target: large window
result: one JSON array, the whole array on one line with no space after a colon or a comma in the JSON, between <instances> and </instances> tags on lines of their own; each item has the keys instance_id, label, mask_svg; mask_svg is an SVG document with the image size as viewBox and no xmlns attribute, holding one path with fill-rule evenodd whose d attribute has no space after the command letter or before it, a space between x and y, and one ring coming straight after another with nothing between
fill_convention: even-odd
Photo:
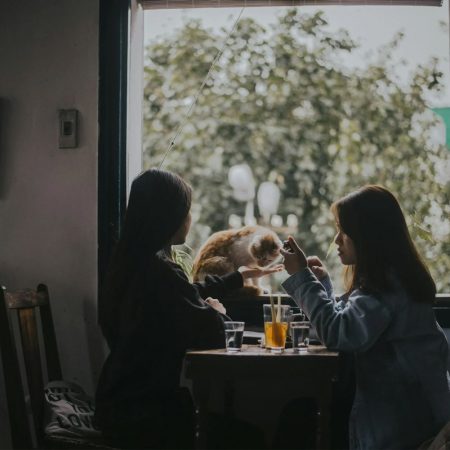
<instances>
[{"instance_id":1,"label":"large window","mask_svg":"<svg viewBox=\"0 0 450 450\"><path fill-rule=\"evenodd\" d=\"M450 131L446 133L450 109L448 2L441 7L373 6L305 6L293 8L154 10L145 12L145 54L143 116L143 166L147 168L160 165L174 138L175 142L161 167L180 173L194 187L193 226L188 243L194 253L213 231L256 222L272 228L283 238L289 233L295 234L309 254L316 254L325 259L336 280L340 278L340 265L331 245L335 230L329 207L335 199L367 183L383 184L397 195L403 207L414 239L426 260L441 292L450 292ZM230 171L239 171L254 187L254 199L236 196ZM265 200L274 192L272 202L258 202L258 189L266 189ZM212 69L200 94L199 89L220 50L222 54ZM273 278L272 289L278 289L279 280Z\"/></svg>"}]
</instances>

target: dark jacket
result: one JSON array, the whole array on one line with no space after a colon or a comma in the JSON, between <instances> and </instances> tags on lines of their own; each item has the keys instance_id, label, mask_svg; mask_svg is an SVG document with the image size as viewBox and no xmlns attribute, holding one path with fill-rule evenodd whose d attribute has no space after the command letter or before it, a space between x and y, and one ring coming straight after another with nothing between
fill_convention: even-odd
<instances>
[{"instance_id":1,"label":"dark jacket","mask_svg":"<svg viewBox=\"0 0 450 450\"><path fill-rule=\"evenodd\" d=\"M188 348L204 349L224 347L223 317L203 301L208 297L221 298L230 291L243 287L242 275L238 271L222 277L209 276L204 283L191 284L180 266L166 259L157 259L150 268L144 269L135 276L122 303L117 328L113 334L107 337L110 353L103 367L98 384L96 395L96 420L102 429L110 429L128 422L141 421L158 413L158 409L168 401L178 388L184 354Z\"/></svg>"}]
</instances>

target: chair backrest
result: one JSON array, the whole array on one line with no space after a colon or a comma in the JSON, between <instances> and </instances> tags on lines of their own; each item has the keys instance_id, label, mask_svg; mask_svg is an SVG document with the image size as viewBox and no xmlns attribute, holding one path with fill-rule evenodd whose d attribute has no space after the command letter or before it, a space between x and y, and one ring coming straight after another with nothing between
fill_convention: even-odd
<instances>
[{"instance_id":1,"label":"chair backrest","mask_svg":"<svg viewBox=\"0 0 450 450\"><path fill-rule=\"evenodd\" d=\"M36 290L28 289L15 292L7 292L4 287L0 287L0 344L11 432L12 445L14 449L31 449L33 440L30 428L25 395L20 368L21 360L23 362L30 401L34 432L39 445L43 440L44 388L44 382L62 379L61 369L47 287L41 283ZM21 338L21 346L15 342L15 335L12 316L16 316ZM39 341L39 326L42 334L45 360L45 366L42 365ZM46 366L46 375L42 368ZM18 353L20 348L22 355Z\"/></svg>"}]
</instances>

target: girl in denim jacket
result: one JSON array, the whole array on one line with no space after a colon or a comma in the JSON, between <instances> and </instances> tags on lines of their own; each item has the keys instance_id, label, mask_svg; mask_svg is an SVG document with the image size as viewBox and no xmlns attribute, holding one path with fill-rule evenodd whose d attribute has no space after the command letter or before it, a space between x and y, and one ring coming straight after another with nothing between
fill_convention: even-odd
<instances>
[{"instance_id":1,"label":"girl in denim jacket","mask_svg":"<svg viewBox=\"0 0 450 450\"><path fill-rule=\"evenodd\" d=\"M450 418L450 396L447 378L447 362L448 346L444 333L437 323L432 308L436 292L435 283L413 244L400 206L393 194L381 186L368 185L336 201L331 207L338 229L335 241L342 264L346 266L346 294L340 299L334 299L331 281L323 264L317 257L307 257L293 238L289 238L289 250L283 251L285 268L291 276L282 284L285 290L307 314L322 343L331 349L355 354L356 390L349 425L350 433L349 440L351 449L396 450L417 448L422 442L434 436Z\"/></svg>"}]
</instances>

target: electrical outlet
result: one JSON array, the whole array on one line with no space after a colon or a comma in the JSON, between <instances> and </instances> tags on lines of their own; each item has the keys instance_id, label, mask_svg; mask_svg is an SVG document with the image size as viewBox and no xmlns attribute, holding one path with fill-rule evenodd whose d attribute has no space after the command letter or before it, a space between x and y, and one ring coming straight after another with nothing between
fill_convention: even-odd
<instances>
[{"instance_id":1,"label":"electrical outlet","mask_svg":"<svg viewBox=\"0 0 450 450\"><path fill-rule=\"evenodd\" d=\"M78 129L78 111L75 109L69 109L67 110L59 110L59 148L76 148L78 143L77 141Z\"/></svg>"}]
</instances>

